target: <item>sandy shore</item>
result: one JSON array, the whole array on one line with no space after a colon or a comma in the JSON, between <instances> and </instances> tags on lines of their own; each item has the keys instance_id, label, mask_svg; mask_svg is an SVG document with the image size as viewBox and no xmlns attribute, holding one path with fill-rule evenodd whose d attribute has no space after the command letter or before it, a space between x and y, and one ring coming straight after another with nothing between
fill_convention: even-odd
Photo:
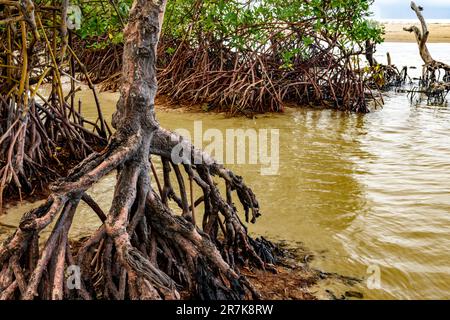
<instances>
[{"instance_id":1,"label":"sandy shore","mask_svg":"<svg viewBox=\"0 0 450 320\"><path fill-rule=\"evenodd\" d=\"M403 30L403 27L407 27L411 26L411 23L401 23L388 22L384 23L385 28L385 41L390 42L415 42L415 37L413 33L410 33ZM428 28L430 33L429 37L428 42L450 42L450 23L428 23ZM420 28L419 23L413 25L416 25Z\"/></svg>"}]
</instances>

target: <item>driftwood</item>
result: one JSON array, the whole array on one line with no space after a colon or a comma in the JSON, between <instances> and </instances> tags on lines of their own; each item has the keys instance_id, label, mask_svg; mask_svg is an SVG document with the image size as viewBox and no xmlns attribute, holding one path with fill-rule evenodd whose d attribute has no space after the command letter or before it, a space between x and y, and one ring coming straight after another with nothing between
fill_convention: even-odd
<instances>
[{"instance_id":1,"label":"driftwood","mask_svg":"<svg viewBox=\"0 0 450 320\"><path fill-rule=\"evenodd\" d=\"M246 186L242 179L181 137L160 127L155 117L154 100L157 88L155 60L164 4L153 0L135 0L125 32L121 94L113 120L116 131L110 138L108 146L99 153L93 153L72 170L67 176L52 186L52 193L44 205L25 214L18 229L0 248L0 299L61 299L65 298L84 299L178 299L183 289L199 299L241 299L247 297L258 298L259 294L239 272L238 266L246 265L270 270L275 260L266 242L250 239L233 203L232 194L236 193L246 213L246 218L254 221L260 215L258 203L251 189ZM103 223L99 229L76 248L69 242L68 233L80 201L87 203ZM92 185L113 170L117 170L117 182L113 199L109 212L104 213L87 192ZM81 286L79 290L69 290L65 280L65 267L76 264L81 267ZM193 153L189 161L177 164L172 161L172 148L180 144ZM176 195L170 184L171 167L179 179L189 178L191 188L181 188L182 195ZM194 208L200 202L205 203L201 229L193 224L195 217ZM38 234L56 220L52 233L41 250ZM153 157L161 157L163 164L163 180L152 166ZM227 185L227 198L222 197L212 176L216 176ZM201 187L202 195L197 201L193 202L193 183ZM169 201L175 200L183 214L177 216L169 207ZM159 188L154 191L150 182L152 170ZM203 160L193 163L194 158Z\"/></svg>"},{"instance_id":2,"label":"driftwood","mask_svg":"<svg viewBox=\"0 0 450 320\"><path fill-rule=\"evenodd\" d=\"M413 32L415 36L419 49L420 55L424 63L423 70L423 78L424 84L428 84L432 82L438 81L440 78L440 70L444 71L443 81L450 81L450 65L444 63L433 59L428 49L427 45L427 41L429 36L429 31L425 19L422 14L423 7L416 5L413 0L411 3L411 8L416 14L419 20L421 25L421 30L416 26L405 27L403 31Z\"/></svg>"}]
</instances>

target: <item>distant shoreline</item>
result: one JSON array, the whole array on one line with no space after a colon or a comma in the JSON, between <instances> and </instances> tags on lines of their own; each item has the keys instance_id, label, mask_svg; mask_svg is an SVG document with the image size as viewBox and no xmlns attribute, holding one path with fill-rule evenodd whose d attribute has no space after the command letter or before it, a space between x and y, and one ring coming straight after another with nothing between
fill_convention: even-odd
<instances>
[{"instance_id":1,"label":"distant shoreline","mask_svg":"<svg viewBox=\"0 0 450 320\"><path fill-rule=\"evenodd\" d=\"M397 22L391 21L387 22L385 21L381 24L385 26L385 33L384 37L386 42L416 42L414 34L404 31L402 27L408 27L414 25L420 27L418 22L413 23L408 21L403 21ZM428 41L430 43L450 43L450 22L436 22L428 23L427 25L430 33Z\"/></svg>"}]
</instances>

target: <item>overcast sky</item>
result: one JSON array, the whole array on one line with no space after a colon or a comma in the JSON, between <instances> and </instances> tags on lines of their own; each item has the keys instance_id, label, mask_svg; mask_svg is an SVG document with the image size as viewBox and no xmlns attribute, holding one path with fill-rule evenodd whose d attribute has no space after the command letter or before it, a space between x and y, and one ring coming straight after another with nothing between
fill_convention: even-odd
<instances>
[{"instance_id":1,"label":"overcast sky","mask_svg":"<svg viewBox=\"0 0 450 320\"><path fill-rule=\"evenodd\" d=\"M374 13L375 18L388 19L412 19L416 18L415 14L410 8L411 0L375 0L372 10ZM450 19L450 0L415 0L416 4L424 7L423 15L429 19Z\"/></svg>"}]
</instances>

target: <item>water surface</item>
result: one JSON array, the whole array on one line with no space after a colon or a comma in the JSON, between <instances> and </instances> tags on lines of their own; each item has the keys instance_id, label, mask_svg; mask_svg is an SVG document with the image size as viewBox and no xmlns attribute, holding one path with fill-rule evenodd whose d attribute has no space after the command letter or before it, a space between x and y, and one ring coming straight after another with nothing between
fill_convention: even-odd
<instances>
[{"instance_id":1,"label":"water surface","mask_svg":"<svg viewBox=\"0 0 450 320\"><path fill-rule=\"evenodd\" d=\"M381 272L381 289L368 289L363 283L360 287L366 298L450 299L450 110L448 106L432 107L423 103L411 105L405 94L388 93L385 98L385 107L366 116L330 110L300 109L289 109L283 114L271 114L260 116L256 119L230 118L220 114L189 113L176 111L162 111L157 114L162 125L170 129L183 128L193 130L194 121L203 120L203 129L216 128L224 131L229 128L275 128L280 130L280 163L279 176L260 176L260 165L230 165L232 169L242 175L258 196L263 214L256 224L250 226L251 234L264 235L274 240L285 240L293 246L300 242L315 253L314 266L324 270L366 279L368 267L377 267ZM421 67L421 62L416 45L407 43L386 43L377 53L379 61L383 61L385 52L389 51L395 64ZM82 206L71 232L73 236L88 235L98 224L97 217ZM106 211L111 202L115 176L111 174L89 191ZM9 214L0 218L0 222L16 225L22 213L36 204L24 204L10 209ZM450 44L429 44L433 56L449 63ZM101 98L107 119L111 117L118 94L102 93ZM87 92L81 92L85 113L94 112L92 96ZM5 236L11 229L0 228L0 237ZM410 71L420 74L420 68Z\"/></svg>"}]
</instances>

